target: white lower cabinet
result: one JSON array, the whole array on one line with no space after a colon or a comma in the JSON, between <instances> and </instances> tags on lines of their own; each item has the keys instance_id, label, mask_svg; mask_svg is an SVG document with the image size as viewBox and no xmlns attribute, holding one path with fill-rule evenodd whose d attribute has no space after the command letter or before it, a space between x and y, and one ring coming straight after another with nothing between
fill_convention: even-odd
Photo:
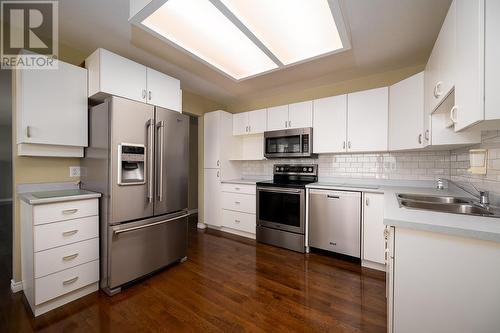
<instances>
[{"instance_id":1,"label":"white lower cabinet","mask_svg":"<svg viewBox=\"0 0 500 333\"><path fill-rule=\"evenodd\" d=\"M363 265L375 268L382 269L382 266L372 265L368 262L384 265L385 261L385 243L384 232L385 228L384 221L384 194L378 193L364 193L363 216L363 249L362 253Z\"/></svg>"},{"instance_id":2,"label":"white lower cabinet","mask_svg":"<svg viewBox=\"0 0 500 333\"><path fill-rule=\"evenodd\" d=\"M77 200L65 202L31 205L23 201L21 203L21 243L22 279L23 291L35 317L90 293L98 290L99 272L99 218L97 208L99 199L94 199ZM61 209L68 206L81 208L85 215L92 211L94 215L85 217L75 218L70 214L63 220L61 220ZM73 207L71 212L76 214L79 210Z\"/></svg>"},{"instance_id":3,"label":"white lower cabinet","mask_svg":"<svg viewBox=\"0 0 500 333\"><path fill-rule=\"evenodd\" d=\"M389 332L399 333L442 332L467 333L472 332L498 332L500 327L500 266L496 263L500 262L500 243L416 230L393 227L394 252L388 251L393 260L388 276L392 278L389 286L393 286L389 293L388 305L389 313Z\"/></svg>"},{"instance_id":4,"label":"white lower cabinet","mask_svg":"<svg viewBox=\"0 0 500 333\"><path fill-rule=\"evenodd\" d=\"M221 226L221 186L220 169L205 169L204 172L204 218L203 222L208 225L215 226Z\"/></svg>"},{"instance_id":5,"label":"white lower cabinet","mask_svg":"<svg viewBox=\"0 0 500 333\"><path fill-rule=\"evenodd\" d=\"M256 229L256 185L247 185L228 183L224 183L222 189L222 226L224 231L226 231L253 238L255 237Z\"/></svg>"}]
</instances>

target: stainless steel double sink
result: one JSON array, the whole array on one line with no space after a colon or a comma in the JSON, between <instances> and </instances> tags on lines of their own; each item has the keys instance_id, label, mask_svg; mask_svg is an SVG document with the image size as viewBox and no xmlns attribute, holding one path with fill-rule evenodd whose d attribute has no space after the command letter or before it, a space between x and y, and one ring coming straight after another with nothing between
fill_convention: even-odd
<instances>
[{"instance_id":1,"label":"stainless steel double sink","mask_svg":"<svg viewBox=\"0 0 500 333\"><path fill-rule=\"evenodd\" d=\"M462 197L425 195L415 194L404 194L400 193L396 194L398 201L400 207L411 209L425 210L432 211L457 214L481 216L492 217L500 217L500 211L493 207L488 206L484 207L479 205L474 199Z\"/></svg>"}]
</instances>

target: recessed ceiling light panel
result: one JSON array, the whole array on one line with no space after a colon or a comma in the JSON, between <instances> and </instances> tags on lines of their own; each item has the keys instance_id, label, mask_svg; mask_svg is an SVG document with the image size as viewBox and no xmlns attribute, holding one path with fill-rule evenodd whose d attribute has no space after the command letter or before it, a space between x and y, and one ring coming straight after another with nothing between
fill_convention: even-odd
<instances>
[{"instance_id":1,"label":"recessed ceiling light panel","mask_svg":"<svg viewBox=\"0 0 500 333\"><path fill-rule=\"evenodd\" d=\"M302 61L339 50L344 48L338 29L327 0L219 0L280 60L285 65Z\"/></svg>"},{"instance_id":2,"label":"recessed ceiling light panel","mask_svg":"<svg viewBox=\"0 0 500 333\"><path fill-rule=\"evenodd\" d=\"M237 27L208 0L169 0L141 22L146 27L175 44L181 47L232 77L238 80L275 69L279 66L274 62Z\"/></svg>"}]
</instances>

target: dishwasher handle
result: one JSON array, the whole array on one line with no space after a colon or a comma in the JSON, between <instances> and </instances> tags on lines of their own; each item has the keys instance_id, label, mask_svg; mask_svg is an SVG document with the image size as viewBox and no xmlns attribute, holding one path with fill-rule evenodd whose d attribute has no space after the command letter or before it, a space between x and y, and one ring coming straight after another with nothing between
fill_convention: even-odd
<instances>
[{"instance_id":1,"label":"dishwasher handle","mask_svg":"<svg viewBox=\"0 0 500 333\"><path fill-rule=\"evenodd\" d=\"M329 194L328 193L327 198L332 199L340 199L340 196L335 195L331 195Z\"/></svg>"}]
</instances>

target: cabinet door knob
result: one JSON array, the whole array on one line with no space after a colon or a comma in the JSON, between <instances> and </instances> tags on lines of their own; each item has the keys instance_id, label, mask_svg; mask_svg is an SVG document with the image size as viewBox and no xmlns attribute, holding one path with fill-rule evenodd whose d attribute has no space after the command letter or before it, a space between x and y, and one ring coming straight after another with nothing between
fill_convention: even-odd
<instances>
[{"instance_id":1,"label":"cabinet door knob","mask_svg":"<svg viewBox=\"0 0 500 333\"><path fill-rule=\"evenodd\" d=\"M422 134L419 134L418 137L418 143L421 144L422 144Z\"/></svg>"},{"instance_id":2,"label":"cabinet door knob","mask_svg":"<svg viewBox=\"0 0 500 333\"><path fill-rule=\"evenodd\" d=\"M26 126L26 137L29 138L31 137L30 128L30 126Z\"/></svg>"},{"instance_id":3,"label":"cabinet door knob","mask_svg":"<svg viewBox=\"0 0 500 333\"><path fill-rule=\"evenodd\" d=\"M458 109L458 108L456 105L452 107L450 111L450 117L451 121L455 124L457 121L456 116L456 112Z\"/></svg>"}]
</instances>

